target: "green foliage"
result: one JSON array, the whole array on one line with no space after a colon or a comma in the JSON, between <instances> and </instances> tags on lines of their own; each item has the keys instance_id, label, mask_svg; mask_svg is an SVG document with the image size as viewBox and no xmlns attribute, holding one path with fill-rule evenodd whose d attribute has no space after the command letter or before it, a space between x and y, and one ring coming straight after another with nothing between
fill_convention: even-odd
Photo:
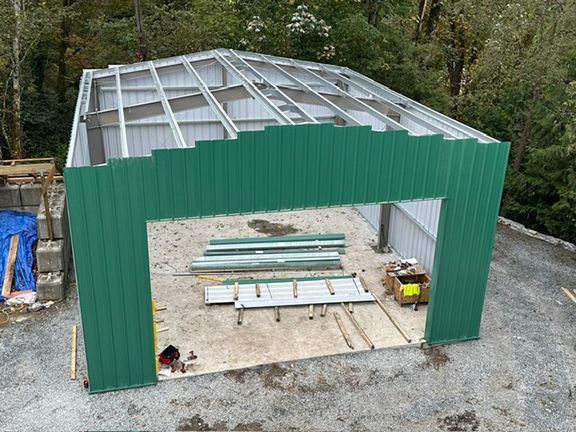
<instances>
[{"instance_id":1,"label":"green foliage","mask_svg":"<svg viewBox=\"0 0 576 432\"><path fill-rule=\"evenodd\" d=\"M458 119L498 139L511 141L513 146L502 211L508 216L533 228L576 242L576 34L576 6L574 2L482 0L388 0L142 0L147 51L152 59L223 47L227 47L344 65L365 74L397 91ZM20 39L21 43L22 120L26 155L31 156L54 156L64 162L79 78L83 69L138 61L138 42L133 0L88 1L84 0L21 0L24 10ZM15 65L12 50L16 29L12 0L1 0L2 29L0 37L0 148L5 158L9 157L12 108L12 79Z\"/></svg>"}]
</instances>

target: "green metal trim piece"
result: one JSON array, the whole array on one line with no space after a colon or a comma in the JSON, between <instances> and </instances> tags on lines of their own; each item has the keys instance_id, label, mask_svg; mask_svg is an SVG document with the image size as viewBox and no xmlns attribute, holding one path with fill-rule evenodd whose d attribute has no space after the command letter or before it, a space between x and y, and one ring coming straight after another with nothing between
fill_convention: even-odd
<instances>
[{"instance_id":1,"label":"green metal trim piece","mask_svg":"<svg viewBox=\"0 0 576 432\"><path fill-rule=\"evenodd\" d=\"M65 169L65 180L89 378L93 392L150 384L156 382L146 221L373 204L430 199L443 199L435 252L434 275L424 337L431 344L478 337L499 207L509 150L509 143L480 144L475 140L445 140L440 135L410 136L404 131L382 132L366 127L338 127L328 123L268 127L263 131L240 132L237 139L197 142L194 148L154 150L150 157L110 160L107 165Z\"/></svg>"},{"instance_id":2,"label":"green metal trim piece","mask_svg":"<svg viewBox=\"0 0 576 432\"><path fill-rule=\"evenodd\" d=\"M314 248L316 249L286 249L264 250L235 251L209 251L205 250L203 255L207 256L240 255L253 254L257 253L264 254L271 254L310 253L324 251L332 251L337 252L342 255L346 254L346 250L342 248L322 247L322 249Z\"/></svg>"},{"instance_id":3,"label":"green metal trim piece","mask_svg":"<svg viewBox=\"0 0 576 432\"><path fill-rule=\"evenodd\" d=\"M210 240L210 245L234 244L251 243L287 242L309 241L322 240L345 240L345 234L341 233L335 233L333 234L301 235L285 236L256 237L248 238L224 239L214 239Z\"/></svg>"}]
</instances>

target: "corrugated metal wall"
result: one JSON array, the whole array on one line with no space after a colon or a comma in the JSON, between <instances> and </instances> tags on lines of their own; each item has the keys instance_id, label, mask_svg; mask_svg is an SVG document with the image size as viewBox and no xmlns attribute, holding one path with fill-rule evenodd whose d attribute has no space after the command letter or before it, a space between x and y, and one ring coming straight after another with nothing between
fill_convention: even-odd
<instances>
[{"instance_id":1,"label":"corrugated metal wall","mask_svg":"<svg viewBox=\"0 0 576 432\"><path fill-rule=\"evenodd\" d=\"M428 235L415 220L407 215L400 206L392 205L390 213L390 226L388 243L403 259L416 258L420 264L422 264L427 271L432 274L433 270L434 256L436 242L435 238Z\"/></svg>"},{"instance_id":2,"label":"corrugated metal wall","mask_svg":"<svg viewBox=\"0 0 576 432\"><path fill-rule=\"evenodd\" d=\"M366 220L369 225L375 232L379 232L380 221L380 217L381 205L368 205L366 206L361 206L355 207L358 211Z\"/></svg>"},{"instance_id":3,"label":"corrugated metal wall","mask_svg":"<svg viewBox=\"0 0 576 432\"><path fill-rule=\"evenodd\" d=\"M106 166L67 168L65 174L68 204L91 393L155 383L155 371L146 221L155 220L357 205L429 199L445 199L441 211L433 279L425 335L429 344L477 338L509 148L507 143L479 144L474 140L447 141L440 136L413 137L404 132L374 132L368 127L338 127L323 124L269 127L265 131L240 133L238 139L200 142L196 148L157 150L149 157L112 160Z\"/></svg>"}]
</instances>

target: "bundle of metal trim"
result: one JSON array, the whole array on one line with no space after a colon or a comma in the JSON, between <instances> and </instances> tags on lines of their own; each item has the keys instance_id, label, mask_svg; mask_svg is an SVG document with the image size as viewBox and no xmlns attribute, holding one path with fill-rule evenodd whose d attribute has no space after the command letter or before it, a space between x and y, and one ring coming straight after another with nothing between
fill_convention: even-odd
<instances>
[{"instance_id":1,"label":"bundle of metal trim","mask_svg":"<svg viewBox=\"0 0 576 432\"><path fill-rule=\"evenodd\" d=\"M279 236L261 237L226 239L214 239L210 240L209 244L212 245L234 244L249 243L264 243L284 241L298 242L299 241L311 241L316 240L320 241L327 240L345 240L345 234L341 233L334 233L332 234L299 235Z\"/></svg>"},{"instance_id":2,"label":"bundle of metal trim","mask_svg":"<svg viewBox=\"0 0 576 432\"><path fill-rule=\"evenodd\" d=\"M338 248L343 248L345 245L345 234L322 234L320 235L284 236L266 237L262 237L238 239L223 239L211 240L204 253L206 255L231 254L237 252L251 253L256 252L267 253L271 251L279 251L288 250L292 251L300 249L313 250L318 250Z\"/></svg>"},{"instance_id":3,"label":"bundle of metal trim","mask_svg":"<svg viewBox=\"0 0 576 432\"><path fill-rule=\"evenodd\" d=\"M192 264L192 270L211 270L220 269L224 270L235 269L265 269L287 267L292 267L309 268L313 267L330 268L340 268L340 256L338 252L309 251L308 252L285 254L259 254L233 255L206 256L194 258Z\"/></svg>"},{"instance_id":4,"label":"bundle of metal trim","mask_svg":"<svg viewBox=\"0 0 576 432\"><path fill-rule=\"evenodd\" d=\"M247 308L301 305L374 301L374 297L369 292L365 292L359 278L330 278L315 280L299 280L277 282L258 282L239 284L234 283L223 285L205 287L205 304L216 304L235 303L235 308ZM294 281L296 282L297 297L294 297ZM234 300L235 290L237 295L237 301ZM259 286L259 290L255 289L257 283ZM261 297L256 296L258 290ZM329 284L334 293L332 295Z\"/></svg>"}]
</instances>

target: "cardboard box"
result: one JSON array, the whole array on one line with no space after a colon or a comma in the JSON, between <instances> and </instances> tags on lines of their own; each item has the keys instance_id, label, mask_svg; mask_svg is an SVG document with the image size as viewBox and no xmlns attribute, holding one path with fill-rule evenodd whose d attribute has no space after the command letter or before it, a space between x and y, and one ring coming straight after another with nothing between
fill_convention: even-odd
<instances>
[{"instance_id":1,"label":"cardboard box","mask_svg":"<svg viewBox=\"0 0 576 432\"><path fill-rule=\"evenodd\" d=\"M395 276L390 278L388 283L392 283L395 299L400 305L417 303L427 303L429 300L429 293L431 278L426 274L415 275ZM420 284L420 295L408 296L404 296L402 285L411 284L416 283Z\"/></svg>"}]
</instances>

